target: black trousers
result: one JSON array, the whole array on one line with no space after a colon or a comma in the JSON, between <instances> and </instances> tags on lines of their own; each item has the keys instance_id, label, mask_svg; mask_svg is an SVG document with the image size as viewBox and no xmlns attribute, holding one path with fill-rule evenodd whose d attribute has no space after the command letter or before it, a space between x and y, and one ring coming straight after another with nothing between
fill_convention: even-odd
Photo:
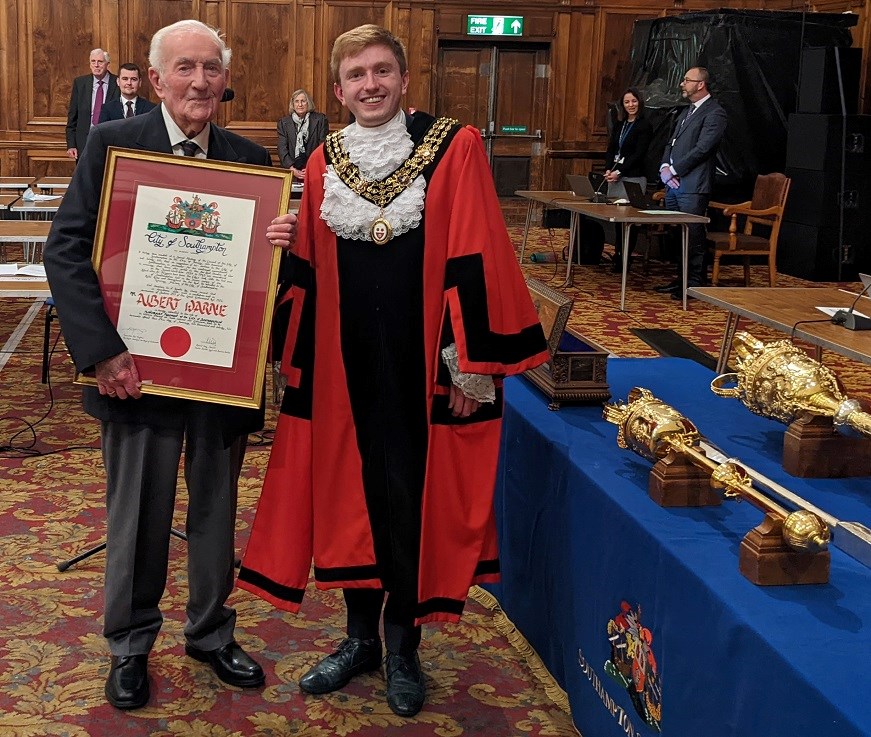
<instances>
[{"instance_id":1,"label":"black trousers","mask_svg":"<svg viewBox=\"0 0 871 737\"><path fill-rule=\"evenodd\" d=\"M347 610L347 636L362 639L379 639L379 625L383 604L384 638L388 652L404 655L412 655L417 649L421 640L421 626L414 626L414 600L405 600L397 593L388 593L385 604L385 591L380 589L343 589Z\"/></svg>"}]
</instances>

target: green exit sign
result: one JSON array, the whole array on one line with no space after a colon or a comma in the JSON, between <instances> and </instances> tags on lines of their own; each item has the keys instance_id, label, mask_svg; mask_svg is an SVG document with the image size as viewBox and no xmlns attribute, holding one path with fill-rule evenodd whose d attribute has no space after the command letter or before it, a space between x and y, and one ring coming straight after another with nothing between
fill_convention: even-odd
<instances>
[{"instance_id":1,"label":"green exit sign","mask_svg":"<svg viewBox=\"0 0 871 737\"><path fill-rule=\"evenodd\" d=\"M501 128L501 132L504 134L526 134L528 129L526 125L503 125Z\"/></svg>"},{"instance_id":2,"label":"green exit sign","mask_svg":"<svg viewBox=\"0 0 871 737\"><path fill-rule=\"evenodd\" d=\"M524 17L520 16L482 15L468 15L467 20L467 35L504 36L522 36Z\"/></svg>"}]
</instances>

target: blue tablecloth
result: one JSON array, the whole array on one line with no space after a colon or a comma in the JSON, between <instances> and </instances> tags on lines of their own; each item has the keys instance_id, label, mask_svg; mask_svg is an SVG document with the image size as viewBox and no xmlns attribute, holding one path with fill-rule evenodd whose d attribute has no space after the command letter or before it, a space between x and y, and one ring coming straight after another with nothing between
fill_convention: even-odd
<instances>
[{"instance_id":1,"label":"blue tablecloth","mask_svg":"<svg viewBox=\"0 0 871 737\"><path fill-rule=\"evenodd\" d=\"M742 537L762 520L762 513L747 503L724 502L719 508L661 508L646 496L650 463L616 445L617 427L602 420L601 407L565 407L559 412L549 411L541 394L521 377L505 382L506 407L496 505L501 544L502 583L488 587L569 695L574 721L585 737L661 733L669 737L823 737L871 735L871 698L863 691L871 682L871 570L832 547L830 582L824 586L755 587L738 572L738 552ZM614 398L624 400L632 386L644 386L685 414L719 447L843 520L859 520L871 526L871 479L817 480L791 478L780 467L784 426L752 414L738 401L718 398L707 389L713 373L689 360L661 359L610 359L607 375ZM620 682L613 667L620 655L637 666L634 683Z\"/></svg>"}]
</instances>

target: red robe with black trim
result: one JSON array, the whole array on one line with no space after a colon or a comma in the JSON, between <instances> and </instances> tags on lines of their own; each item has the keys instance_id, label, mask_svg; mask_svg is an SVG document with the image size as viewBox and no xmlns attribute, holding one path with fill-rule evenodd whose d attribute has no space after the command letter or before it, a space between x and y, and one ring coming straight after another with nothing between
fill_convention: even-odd
<instances>
[{"instance_id":1,"label":"red robe with black trim","mask_svg":"<svg viewBox=\"0 0 871 737\"><path fill-rule=\"evenodd\" d=\"M470 126L454 132L428 176L423 224L422 319L426 401L425 467L421 473L416 623L459 620L471 584L498 581L498 555L492 502L501 427L501 378L533 367L547 360L545 339L505 228L479 132ZM323 146L310 157L299 220L289 326L282 366L288 382L262 493L238 583L286 611L298 611L314 560L315 584L320 588L382 588L357 436L343 357L338 253L342 245L320 216L326 160ZM460 371L494 376L497 386L497 405L484 405L466 421L455 421L447 408L448 383L439 350L452 341L458 347Z\"/></svg>"}]
</instances>

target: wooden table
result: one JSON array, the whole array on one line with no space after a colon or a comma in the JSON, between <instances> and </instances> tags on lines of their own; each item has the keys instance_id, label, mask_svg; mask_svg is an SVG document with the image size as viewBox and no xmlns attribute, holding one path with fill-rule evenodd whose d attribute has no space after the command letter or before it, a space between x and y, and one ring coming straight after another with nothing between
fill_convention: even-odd
<instances>
[{"instance_id":1,"label":"wooden table","mask_svg":"<svg viewBox=\"0 0 871 737\"><path fill-rule=\"evenodd\" d=\"M529 228L533 203L538 202L546 206L568 210L572 214L569 234L568 261L564 287L572 283L573 254L578 231L580 216L623 225L622 272L620 310L625 312L625 299L629 259L629 246L631 227L635 225L666 224L680 226L682 230L682 283L686 286L687 280L689 245L689 225L696 223L706 224L710 220L704 216L672 211L657 213L628 206L591 202L568 191L544 191L540 192L520 190L515 192L516 195L526 198L530 201L520 258L522 260ZM683 309L687 310L687 293L684 285L683 298Z\"/></svg>"},{"instance_id":2,"label":"wooden table","mask_svg":"<svg viewBox=\"0 0 871 737\"><path fill-rule=\"evenodd\" d=\"M47 281L29 278L15 277L5 277L0 277L0 298L6 297L10 298L14 297L23 298L41 298L46 299L52 295Z\"/></svg>"},{"instance_id":3,"label":"wooden table","mask_svg":"<svg viewBox=\"0 0 871 737\"><path fill-rule=\"evenodd\" d=\"M52 223L48 221L0 220L0 247L5 248L5 243L23 243L25 260L31 262L36 256L36 246L46 242ZM31 253L30 247L34 247Z\"/></svg>"},{"instance_id":4,"label":"wooden table","mask_svg":"<svg viewBox=\"0 0 871 737\"><path fill-rule=\"evenodd\" d=\"M16 194L4 194L0 196L0 210L5 211L9 209L9 207L19 199L20 195Z\"/></svg>"},{"instance_id":5,"label":"wooden table","mask_svg":"<svg viewBox=\"0 0 871 737\"><path fill-rule=\"evenodd\" d=\"M0 190L5 190L24 191L34 183L34 177L30 176L23 177L0 177Z\"/></svg>"},{"instance_id":6,"label":"wooden table","mask_svg":"<svg viewBox=\"0 0 871 737\"><path fill-rule=\"evenodd\" d=\"M72 177L44 177L36 180L36 186L45 192L51 194L58 190L62 190L65 191L69 186Z\"/></svg>"},{"instance_id":7,"label":"wooden table","mask_svg":"<svg viewBox=\"0 0 871 737\"><path fill-rule=\"evenodd\" d=\"M688 290L689 295L727 310L728 314L716 370L720 374L726 370L732 343L740 318L745 318L783 332L810 343L816 347L817 359L820 360L822 348L871 365L871 331L852 331L834 323L815 307L849 308L856 298L856 293L832 287L798 288L749 288L693 287ZM871 299L862 296L856 306L856 310L871 316Z\"/></svg>"},{"instance_id":8,"label":"wooden table","mask_svg":"<svg viewBox=\"0 0 871 737\"><path fill-rule=\"evenodd\" d=\"M514 194L528 200L528 207L523 238L519 256L519 261L522 265L530 227L532 215L535 204L541 204L546 207L561 208L561 202L575 202L582 201L569 190L551 191L539 191L519 190Z\"/></svg>"},{"instance_id":9,"label":"wooden table","mask_svg":"<svg viewBox=\"0 0 871 737\"><path fill-rule=\"evenodd\" d=\"M62 196L56 199L48 200L28 200L20 199L9 207L11 212L21 213L24 218L50 220L57 211L62 201Z\"/></svg>"}]
</instances>

